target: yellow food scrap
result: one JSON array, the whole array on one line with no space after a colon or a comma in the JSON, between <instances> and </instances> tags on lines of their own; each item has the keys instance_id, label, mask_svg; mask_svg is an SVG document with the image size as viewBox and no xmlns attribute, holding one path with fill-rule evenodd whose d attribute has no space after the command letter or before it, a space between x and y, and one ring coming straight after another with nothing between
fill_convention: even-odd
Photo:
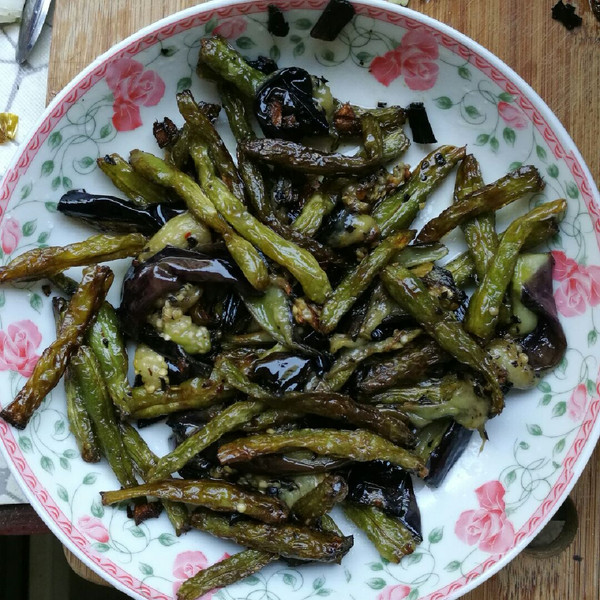
<instances>
[{"instance_id":1,"label":"yellow food scrap","mask_svg":"<svg viewBox=\"0 0 600 600\"><path fill-rule=\"evenodd\" d=\"M10 113L2 112L0 115L0 144L4 143L15 138L17 130L18 122L18 116L14 114Z\"/></svg>"}]
</instances>

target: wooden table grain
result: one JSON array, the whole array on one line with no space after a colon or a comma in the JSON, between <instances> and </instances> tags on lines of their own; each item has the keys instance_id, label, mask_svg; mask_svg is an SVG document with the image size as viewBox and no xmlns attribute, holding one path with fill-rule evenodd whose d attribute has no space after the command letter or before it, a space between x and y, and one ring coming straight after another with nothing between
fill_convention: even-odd
<instances>
[{"instance_id":1,"label":"wooden table grain","mask_svg":"<svg viewBox=\"0 0 600 600\"><path fill-rule=\"evenodd\" d=\"M583 18L583 26L570 32L551 18L552 1L524 0L411 0L410 7L450 25L479 42L519 73L547 103L561 121L579 148L596 182L600 181L600 23L594 19L587 2L578 2L579 12ZM600 448L596 450L572 494L580 518L580 528L574 541L559 557L540 559L523 554L473 592L466 595L464 600L599 600L600 593ZM176 11L199 3L187 0L112 0L108 2L90 2L86 0L57 0L54 21L48 81L49 98L53 97L73 76L109 47L140 28Z\"/></svg>"}]
</instances>

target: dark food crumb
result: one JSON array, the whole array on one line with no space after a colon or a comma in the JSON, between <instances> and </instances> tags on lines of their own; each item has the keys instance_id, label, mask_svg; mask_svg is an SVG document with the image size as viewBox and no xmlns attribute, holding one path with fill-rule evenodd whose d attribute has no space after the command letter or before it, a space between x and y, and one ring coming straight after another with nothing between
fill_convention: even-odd
<instances>
[{"instance_id":1,"label":"dark food crumb","mask_svg":"<svg viewBox=\"0 0 600 600\"><path fill-rule=\"evenodd\" d=\"M46 284L45 284L43 285L42 286L42 291L46 297L49 297L51 293L51 289L50 285Z\"/></svg>"},{"instance_id":2,"label":"dark food crumb","mask_svg":"<svg viewBox=\"0 0 600 600\"><path fill-rule=\"evenodd\" d=\"M573 555L573 560L577 562L581 562L583 559L583 557L577 554Z\"/></svg>"},{"instance_id":3,"label":"dark food crumb","mask_svg":"<svg viewBox=\"0 0 600 600\"><path fill-rule=\"evenodd\" d=\"M582 26L582 19L579 15L575 14L575 7L568 3L565 5L562 0L559 0L556 5L553 6L552 11L552 18L562 23L568 30L572 30L576 27Z\"/></svg>"},{"instance_id":4,"label":"dark food crumb","mask_svg":"<svg viewBox=\"0 0 600 600\"><path fill-rule=\"evenodd\" d=\"M335 40L341 31L352 19L355 13L354 6L347 0L330 0L330 1L311 30L310 37L326 41L331 41Z\"/></svg>"},{"instance_id":5,"label":"dark food crumb","mask_svg":"<svg viewBox=\"0 0 600 600\"><path fill-rule=\"evenodd\" d=\"M284 37L288 35L290 27L286 21L282 12L277 6L270 4L268 7L268 21L267 30L273 35L279 37Z\"/></svg>"}]
</instances>

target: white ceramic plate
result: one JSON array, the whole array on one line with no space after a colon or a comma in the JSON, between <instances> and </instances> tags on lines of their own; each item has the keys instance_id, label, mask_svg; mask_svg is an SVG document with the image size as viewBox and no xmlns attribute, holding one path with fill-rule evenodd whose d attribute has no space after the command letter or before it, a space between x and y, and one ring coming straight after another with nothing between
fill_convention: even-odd
<instances>
[{"instance_id":1,"label":"white ceramic plate","mask_svg":"<svg viewBox=\"0 0 600 600\"><path fill-rule=\"evenodd\" d=\"M439 143L466 144L481 162L486 182L503 175L515 162L537 164L547 181L545 192L531 202L565 196L570 207L554 243L556 298L570 346L561 366L529 393L511 395L506 410L488 425L490 440L480 454L476 438L438 491L418 488L425 542L397 566L382 561L365 537L339 515L343 531L355 534L355 545L341 565L315 565L294 569L279 563L213 596L226 600L297 600L323 596L339 599L383 600L456 598L483 581L513 558L534 536L563 501L587 462L600 432L596 316L600 295L598 193L576 148L555 117L534 92L504 64L466 37L420 14L381 2L354 2L358 15L334 43L315 41L308 34L327 0L280 0L291 29L286 39L272 37L266 30L266 2L212 2L167 18L122 42L91 65L55 99L5 177L0 190L2 264L26 249L45 244L65 244L91 234L55 212L56 202L65 190L84 187L96 193L112 190L94 164L98 156L115 151L125 156L134 146L157 152L151 133L152 121L167 115L177 119L175 92L190 86L198 99L216 98L214 90L194 75L199 39L212 32L222 34L247 55L269 54L283 66L297 65L328 79L335 96L360 104L425 102ZM237 548L195 531L176 539L165 516L136 527L122 511L101 507L98 491L119 487L106 464L89 465L80 460L66 420L63 389L55 389L22 433L0 423L3 452L33 506L67 548L112 584L135 598L170 599L182 580ZM51 305L37 284L0 289L0 382L5 406L24 382L41 350L54 338ZM449 203L451 180L430 201L421 222ZM166 431L159 425L145 432L156 453L167 452ZM405 160L412 165L429 149L413 145ZM512 216L525 205L510 208Z\"/></svg>"}]
</instances>

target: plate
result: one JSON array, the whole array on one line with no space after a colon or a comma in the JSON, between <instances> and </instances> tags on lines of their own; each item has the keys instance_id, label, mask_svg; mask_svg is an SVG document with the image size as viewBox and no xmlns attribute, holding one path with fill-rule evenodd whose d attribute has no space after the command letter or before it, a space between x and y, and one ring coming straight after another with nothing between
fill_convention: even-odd
<instances>
[{"instance_id":1,"label":"plate","mask_svg":"<svg viewBox=\"0 0 600 600\"><path fill-rule=\"evenodd\" d=\"M0 189L2 264L30 247L71 243L91 233L56 213L56 203L63 191L77 187L108 194L112 189L95 167L95 158L114 151L126 156L133 147L156 151L150 128L154 119L177 115L175 92L190 87L198 99L217 99L212 87L194 76L199 38L215 32L226 37L247 56L268 55L283 65L297 65L328 79L335 96L359 104L424 102L439 143L466 144L480 161L486 182L496 179L519 163L534 163L546 177L545 192L507 211L512 215L543 199L568 198L569 210L559 234L553 239L555 296L570 347L559 367L528 393L512 394L503 414L489 423L489 441L482 450L475 438L439 490L417 489L423 520L424 543L398 565L388 564L353 526L338 515L343 531L355 534L355 545L341 565L310 565L300 569L278 564L229 588L204 596L230 600L330 598L372 600L456 599L504 566L536 535L565 498L586 464L600 433L597 357L591 344L599 334L594 317L600 300L599 197L590 175L572 141L544 103L516 74L483 48L448 27L412 11L377 1L353 2L358 15L334 43L310 39L309 31L327 2L323 0L281 0L291 30L286 38L271 37L266 28L266 2L214 2L179 13L137 33L98 59L56 98L5 176ZM165 516L136 527L121 510L101 507L98 491L119 487L106 464L89 465L81 461L67 426L63 388L55 389L22 433L0 422L3 452L32 505L64 544L87 565L118 588L135 598L170 599L184 579L237 548L195 531L176 539ZM54 339L50 300L36 283L0 289L0 382L5 406L22 386L41 350ZM428 204L419 224L450 203L452 182L447 180ZM166 432L159 424L143 431L154 451L167 452ZM412 165L429 150L414 144L404 160ZM121 275L127 263L121 262L114 267ZM111 298L118 303L118 285Z\"/></svg>"}]
</instances>

